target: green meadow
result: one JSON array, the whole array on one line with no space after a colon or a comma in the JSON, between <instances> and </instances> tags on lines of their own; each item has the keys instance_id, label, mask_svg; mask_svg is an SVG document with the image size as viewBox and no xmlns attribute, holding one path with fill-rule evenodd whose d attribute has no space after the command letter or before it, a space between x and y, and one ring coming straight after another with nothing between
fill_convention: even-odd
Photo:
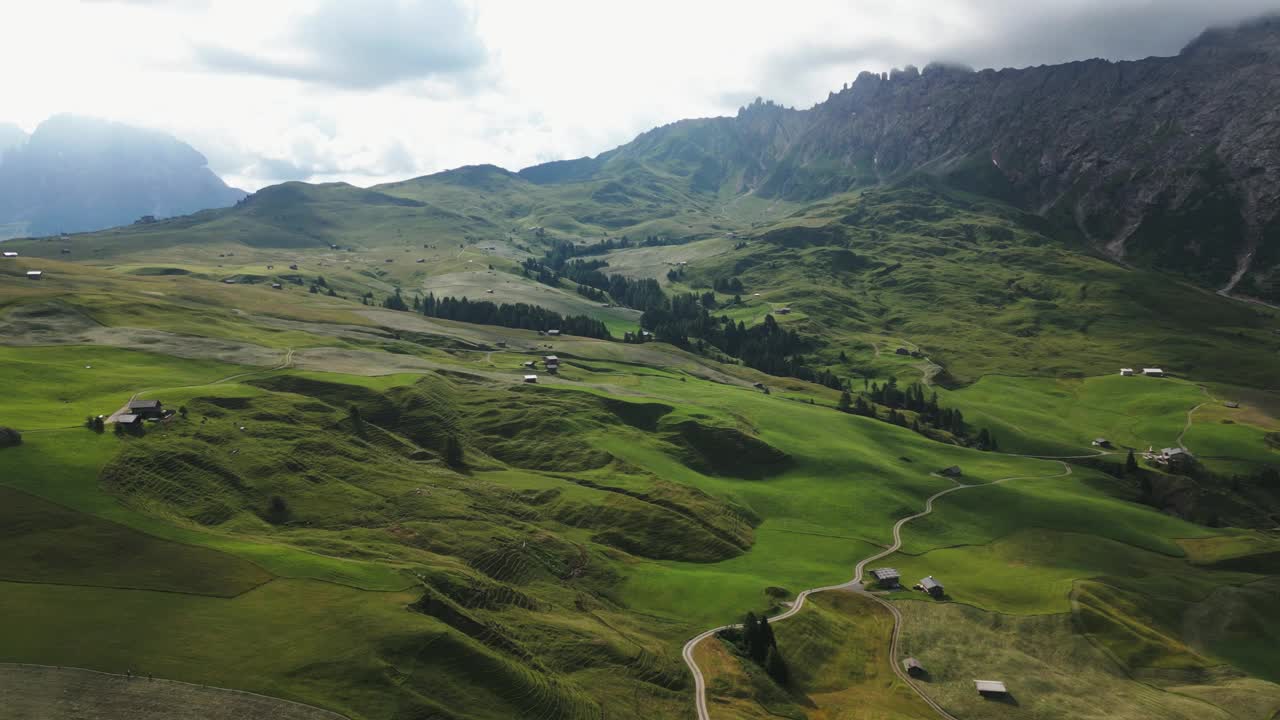
<instances>
[{"instance_id":1,"label":"green meadow","mask_svg":"<svg viewBox=\"0 0 1280 720\"><path fill-rule=\"evenodd\" d=\"M0 270L0 425L21 432L22 444L0 449L1 660L137 672L294 700L363 720L422 718L688 718L695 698L680 648L698 633L753 613L776 614L802 589L847 583L860 561L891 546L895 521L922 511L929 496L960 486L902 529L902 548L874 565L897 567L909 583L931 574L947 585L942 601L908 590L881 595L903 618L861 592L823 593L773 631L792 680L783 686L714 637L697 647L715 717L928 718L922 694L960 718L1225 717L1268 719L1278 711L1275 497L1263 471L1276 466L1275 314L1081 253L1009 207L927 182L839 195L813 205L693 196L676 176L619 164L614 184L541 183L483 166L373 189L288 184L262 191L242 207L59 240L17 240L24 257ZM729 277L744 283L741 304L719 292L715 312L754 327L770 315L803 339L803 365L841 377L855 396L871 384L924 382L943 408L962 410L969 440L985 428L1000 447L984 452L951 431L930 435L884 421L838 411L839 390L761 371L691 345L630 344L444 321L377 307L395 290L532 304L603 320L615 335L638 328L639 314L523 278L518 266L561 240L581 244L623 235L662 242L603 255L611 273L658 278L668 292L705 292ZM85 429L85 416L111 413L137 393L188 413L135 434ZM1124 467L1125 452L1181 444L1201 459L1194 473ZM972 690L973 677L1005 678L1014 701L984 702ZM561 372L524 384L523 362L559 355ZM889 670L908 653L930 671L910 685ZM1120 366L1168 369L1167 378L1119 377ZM37 263L47 278L35 284L18 273Z\"/></svg>"}]
</instances>

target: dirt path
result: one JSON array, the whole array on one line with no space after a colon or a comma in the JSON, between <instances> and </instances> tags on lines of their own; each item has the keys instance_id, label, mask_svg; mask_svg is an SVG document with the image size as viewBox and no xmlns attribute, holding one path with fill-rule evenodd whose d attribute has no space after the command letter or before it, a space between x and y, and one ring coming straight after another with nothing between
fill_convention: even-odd
<instances>
[{"instance_id":1,"label":"dirt path","mask_svg":"<svg viewBox=\"0 0 1280 720\"><path fill-rule=\"evenodd\" d=\"M1186 421L1183 428L1177 437L1176 442L1179 447L1186 452L1190 453L1190 450L1185 446L1184 441L1185 434L1190 430L1193 424L1193 414L1203 406L1216 400L1203 385L1199 387L1210 399L1195 406L1188 411Z\"/></svg>"},{"instance_id":2,"label":"dirt path","mask_svg":"<svg viewBox=\"0 0 1280 720\"><path fill-rule=\"evenodd\" d=\"M860 561L855 568L853 578L845 583L804 590L798 594L789 609L769 619L770 623L782 621L798 613L810 595L831 590L845 590L863 593L888 609L894 617L894 627L889 658L894 673L901 679L928 705L946 720L957 720L925 694L898 664L897 649L903 620L899 611L885 600L865 591L862 585L862 577L866 566L870 563L897 552L902 546L901 530L909 522L932 513L935 500L951 493L966 489L1000 484L1014 480L1031 479L1049 479L1071 475L1073 470L1069 464L1060 461L1063 467L1063 472L1045 476L1013 476L986 483L970 485L957 484L934 494L926 500L925 507L921 512L899 519L892 528L893 545ZM687 642L682 651L682 656L694 679L696 708L698 720L710 720L706 697L706 681L694 657L694 652L698 644L722 630L739 627L736 623L711 629L696 636Z\"/></svg>"}]
</instances>

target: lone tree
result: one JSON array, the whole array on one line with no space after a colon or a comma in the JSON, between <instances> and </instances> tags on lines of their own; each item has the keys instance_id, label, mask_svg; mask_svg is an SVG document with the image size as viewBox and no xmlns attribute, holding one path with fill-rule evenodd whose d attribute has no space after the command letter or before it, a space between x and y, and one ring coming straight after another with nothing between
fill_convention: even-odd
<instances>
[{"instance_id":1,"label":"lone tree","mask_svg":"<svg viewBox=\"0 0 1280 720\"><path fill-rule=\"evenodd\" d=\"M462 446L456 435L450 434L445 441L444 455L446 463L452 467L461 467L464 462L464 454Z\"/></svg>"},{"instance_id":2,"label":"lone tree","mask_svg":"<svg viewBox=\"0 0 1280 720\"><path fill-rule=\"evenodd\" d=\"M10 447L14 447L22 444L22 436L17 430L7 427L0 426L0 448Z\"/></svg>"},{"instance_id":3,"label":"lone tree","mask_svg":"<svg viewBox=\"0 0 1280 720\"><path fill-rule=\"evenodd\" d=\"M348 416L353 427L354 432L362 438L365 434L364 422L359 407L353 403L348 410Z\"/></svg>"},{"instance_id":4,"label":"lone tree","mask_svg":"<svg viewBox=\"0 0 1280 720\"><path fill-rule=\"evenodd\" d=\"M1133 473L1138 470L1138 466L1134 452L1131 447L1128 451L1125 463L1125 469L1126 473Z\"/></svg>"},{"instance_id":5,"label":"lone tree","mask_svg":"<svg viewBox=\"0 0 1280 720\"><path fill-rule=\"evenodd\" d=\"M273 524L280 524L288 520L290 514L290 510L286 500L279 495L274 495L269 499L267 514L267 520Z\"/></svg>"}]
</instances>

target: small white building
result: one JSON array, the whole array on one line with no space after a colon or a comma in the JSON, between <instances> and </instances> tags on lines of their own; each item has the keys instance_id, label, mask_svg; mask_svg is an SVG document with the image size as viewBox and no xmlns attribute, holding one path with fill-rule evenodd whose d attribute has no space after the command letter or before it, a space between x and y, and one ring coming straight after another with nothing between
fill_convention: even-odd
<instances>
[{"instance_id":1,"label":"small white building","mask_svg":"<svg viewBox=\"0 0 1280 720\"><path fill-rule=\"evenodd\" d=\"M1120 368L1120 376L1133 376L1135 371L1131 368Z\"/></svg>"},{"instance_id":2,"label":"small white building","mask_svg":"<svg viewBox=\"0 0 1280 720\"><path fill-rule=\"evenodd\" d=\"M1008 690L1002 681L988 680L975 680L974 681L977 692L984 697L997 696L1004 696L1008 694Z\"/></svg>"},{"instance_id":3,"label":"small white building","mask_svg":"<svg viewBox=\"0 0 1280 720\"><path fill-rule=\"evenodd\" d=\"M528 383L538 383L538 376L535 374L528 374L523 376L523 382Z\"/></svg>"},{"instance_id":4,"label":"small white building","mask_svg":"<svg viewBox=\"0 0 1280 720\"><path fill-rule=\"evenodd\" d=\"M557 329L553 329L551 330L547 330L546 332L548 336L559 336L561 333L561 331Z\"/></svg>"},{"instance_id":5,"label":"small white building","mask_svg":"<svg viewBox=\"0 0 1280 720\"><path fill-rule=\"evenodd\" d=\"M1159 368L1143 368L1142 373L1144 376L1153 377L1164 377L1165 374L1163 370Z\"/></svg>"},{"instance_id":6,"label":"small white building","mask_svg":"<svg viewBox=\"0 0 1280 720\"><path fill-rule=\"evenodd\" d=\"M42 271L36 270L26 271L26 276L28 279L37 280L41 279L43 274Z\"/></svg>"},{"instance_id":7,"label":"small white building","mask_svg":"<svg viewBox=\"0 0 1280 720\"><path fill-rule=\"evenodd\" d=\"M3 257L10 258L17 257L19 253L12 251L7 251L3 252Z\"/></svg>"}]
</instances>

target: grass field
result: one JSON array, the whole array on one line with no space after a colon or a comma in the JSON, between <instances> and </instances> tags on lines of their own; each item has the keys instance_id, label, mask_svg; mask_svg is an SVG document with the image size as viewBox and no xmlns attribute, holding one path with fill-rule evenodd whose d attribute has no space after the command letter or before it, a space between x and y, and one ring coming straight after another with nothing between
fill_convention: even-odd
<instances>
[{"instance_id":1,"label":"grass field","mask_svg":"<svg viewBox=\"0 0 1280 720\"><path fill-rule=\"evenodd\" d=\"M903 651L918 657L928 671L927 692L957 717L1021 718L1195 718L1266 717L1280 707L1280 686L1255 682L1242 693L1229 687L1217 688L1212 675L1203 674L1204 687L1188 676L1165 688L1132 681L1126 673L1075 631L1068 613L1017 617L985 612L965 605L902 601L899 605L904 617ZM973 679L1004 680L1012 695L1009 701L983 700L974 690Z\"/></svg>"},{"instance_id":2,"label":"grass field","mask_svg":"<svg viewBox=\"0 0 1280 720\"><path fill-rule=\"evenodd\" d=\"M247 693L149 678L143 675L136 678L68 668L0 665L0 693L6 698L7 712L13 720L37 720L54 717L74 717L86 720L115 720L124 716L143 720L233 720L246 717L269 717L284 720L335 720L341 716L317 708Z\"/></svg>"},{"instance_id":3,"label":"grass field","mask_svg":"<svg viewBox=\"0 0 1280 720\"><path fill-rule=\"evenodd\" d=\"M604 320L615 334L635 328L639 315L514 275L521 259L542 255L550 241L662 235L692 242L611 252L610 271L660 279L672 291L703 291L728 276L744 282L744 304L722 311L749 326L787 305L781 324L810 338L804 361L852 382L929 379L943 406L961 409L971 427L993 430L1004 453L1087 456L1100 435L1120 449L1187 445L1212 472L1243 473L1277 462L1264 436L1278 429L1271 314L1065 249L1001 205L924 187L852 194L812 207L692 197L675 177L657 174L643 190L533 182L486 167L371 190L281 185L238 209L56 241L20 241L24 257L0 270L0 370L12 383L0 402L0 424L23 431L22 445L0 449L0 532L10 548L0 565L0 660L122 671L261 693L369 720L416 718L657 718L689 716L693 697L679 648L703 629L779 607L779 596L849 580L857 563L892 543L892 524L953 483L936 472L958 464L967 488L938 499L934 513L904 527L902 551L883 560L911 581L930 573L948 585L949 603L906 592L888 596L904 614L903 648L930 669L921 689L961 718L1234 717L1268 719L1280 707L1273 529L1208 528L1134 502L1139 482L1085 466L948 445L892 424L835 411L839 392L657 343L633 345L450 322L370 307L396 289L538 305ZM716 718L918 718L929 710L890 670L891 615L862 595L828 592L775 630L795 681L781 689L714 640L698 647ZM80 428L86 415L112 412L138 391L190 414L135 438ZM524 385L521 363L552 352L564 359L561 373ZM1007 680L1014 702L981 702L971 689L975 676ZM1118 368L1159 364L1176 378L1118 377ZM33 284L17 273L39 264L48 278ZM212 712L249 712L200 695ZM685 278L667 284L666 271L687 261ZM654 218L648 203L670 203L674 213Z\"/></svg>"}]
</instances>

